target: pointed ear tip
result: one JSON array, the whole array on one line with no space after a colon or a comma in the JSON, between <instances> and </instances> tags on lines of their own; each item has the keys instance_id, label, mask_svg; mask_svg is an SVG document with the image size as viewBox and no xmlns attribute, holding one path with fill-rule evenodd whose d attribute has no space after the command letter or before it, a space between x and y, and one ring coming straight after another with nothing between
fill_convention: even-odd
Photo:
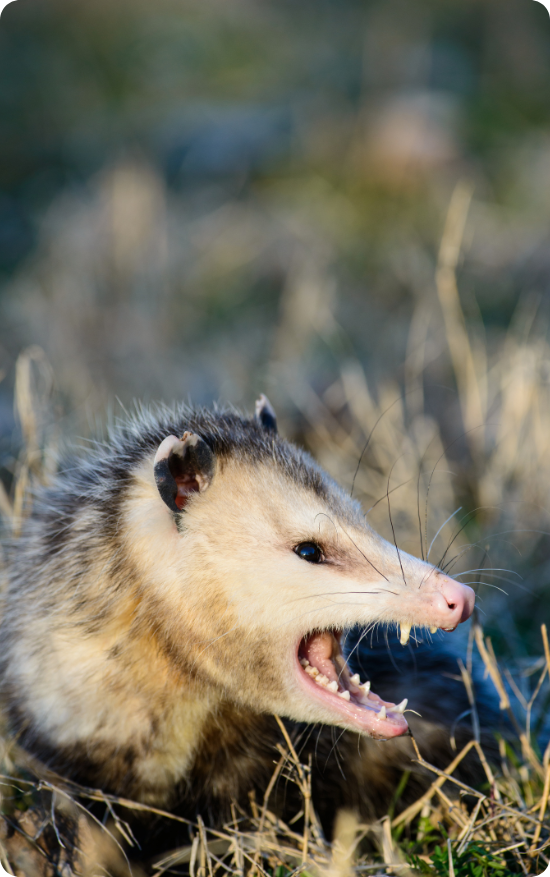
<instances>
[{"instance_id":1,"label":"pointed ear tip","mask_svg":"<svg viewBox=\"0 0 550 877\"><path fill-rule=\"evenodd\" d=\"M268 398L264 393L260 393L255 403L255 407L258 412L265 409L270 411L274 413L273 407Z\"/></svg>"},{"instance_id":2,"label":"pointed ear tip","mask_svg":"<svg viewBox=\"0 0 550 877\"><path fill-rule=\"evenodd\" d=\"M173 451L174 447L181 444L181 440L173 435L169 435L161 442L157 449L154 460L155 465L163 460L167 459Z\"/></svg>"},{"instance_id":3,"label":"pointed ear tip","mask_svg":"<svg viewBox=\"0 0 550 877\"><path fill-rule=\"evenodd\" d=\"M265 429L275 433L277 432L277 424L276 415L273 407L263 392L256 401L255 406L255 418L262 426Z\"/></svg>"}]
</instances>

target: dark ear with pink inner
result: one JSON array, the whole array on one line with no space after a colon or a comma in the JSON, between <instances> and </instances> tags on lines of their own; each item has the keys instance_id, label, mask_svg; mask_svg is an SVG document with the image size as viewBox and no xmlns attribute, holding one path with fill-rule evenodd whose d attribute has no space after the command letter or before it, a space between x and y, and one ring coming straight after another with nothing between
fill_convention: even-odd
<instances>
[{"instance_id":1,"label":"dark ear with pink inner","mask_svg":"<svg viewBox=\"0 0 550 877\"><path fill-rule=\"evenodd\" d=\"M265 430L274 434L277 434L277 424L276 415L271 404L265 395L261 394L255 405L255 418Z\"/></svg>"},{"instance_id":2,"label":"dark ear with pink inner","mask_svg":"<svg viewBox=\"0 0 550 877\"><path fill-rule=\"evenodd\" d=\"M214 471L214 455L204 440L187 430L180 439L172 435L163 440L156 453L154 463L154 476L160 496L171 511L177 513L183 510L190 496L194 493L203 492L210 484Z\"/></svg>"}]
</instances>

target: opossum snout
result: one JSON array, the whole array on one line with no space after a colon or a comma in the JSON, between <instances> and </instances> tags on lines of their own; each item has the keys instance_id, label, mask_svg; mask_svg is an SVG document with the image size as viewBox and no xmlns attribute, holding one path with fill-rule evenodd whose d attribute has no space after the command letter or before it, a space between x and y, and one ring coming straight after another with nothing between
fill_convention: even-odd
<instances>
[{"instance_id":1,"label":"opossum snout","mask_svg":"<svg viewBox=\"0 0 550 877\"><path fill-rule=\"evenodd\" d=\"M470 617L473 611L475 600L475 593L471 588L446 576L441 575L438 590L435 597L438 611L445 620L445 624L440 625L446 629L452 629Z\"/></svg>"}]
</instances>

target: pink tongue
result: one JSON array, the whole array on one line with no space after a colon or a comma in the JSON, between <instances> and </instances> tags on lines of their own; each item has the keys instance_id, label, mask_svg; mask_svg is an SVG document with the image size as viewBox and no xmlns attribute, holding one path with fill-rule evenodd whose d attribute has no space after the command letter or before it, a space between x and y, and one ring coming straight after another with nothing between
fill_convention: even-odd
<instances>
[{"instance_id":1,"label":"pink tongue","mask_svg":"<svg viewBox=\"0 0 550 877\"><path fill-rule=\"evenodd\" d=\"M335 642L333 634L329 632L325 631L324 632L312 634L308 639L304 640L300 650L300 656L306 658L310 663L331 680L338 680L338 676L334 665L331 659Z\"/></svg>"}]
</instances>

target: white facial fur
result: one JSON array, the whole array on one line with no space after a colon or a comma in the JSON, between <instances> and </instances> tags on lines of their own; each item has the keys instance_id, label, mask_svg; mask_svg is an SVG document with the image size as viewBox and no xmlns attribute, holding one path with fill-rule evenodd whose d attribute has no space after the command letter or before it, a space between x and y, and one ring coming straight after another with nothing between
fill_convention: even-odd
<instances>
[{"instance_id":1,"label":"white facial fur","mask_svg":"<svg viewBox=\"0 0 550 877\"><path fill-rule=\"evenodd\" d=\"M350 502L349 519L339 515L317 493L291 481L275 464L230 461L219 467L208 490L192 498L182 519L184 531L180 534L169 511L158 501L148 468L144 466L139 481L140 496L129 500L133 550L139 554L142 567L146 565L160 603L170 607L176 649L180 619L182 659L229 697L260 709L279 712L299 720L330 721L322 707L307 701L293 674L298 644L305 634L316 629L343 629L357 624L396 623L406 626L450 627L448 602L442 597L442 586L452 581L430 565L400 551L377 535L357 514L356 506ZM311 565L296 555L294 547L309 540L321 545L327 562Z\"/></svg>"}]
</instances>

